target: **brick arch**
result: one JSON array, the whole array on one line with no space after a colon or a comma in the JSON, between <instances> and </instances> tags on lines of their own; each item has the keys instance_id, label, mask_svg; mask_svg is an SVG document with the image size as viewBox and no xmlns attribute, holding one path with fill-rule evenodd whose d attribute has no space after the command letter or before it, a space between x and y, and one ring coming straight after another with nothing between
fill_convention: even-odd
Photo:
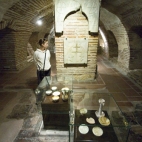
<instances>
[{"instance_id":1,"label":"brick arch","mask_svg":"<svg viewBox=\"0 0 142 142\"><path fill-rule=\"evenodd\" d=\"M102 7L100 15L100 19L104 25L106 29L106 30L110 30L114 35L116 39L118 46L118 58L117 63L119 66L120 67L125 70L129 69L130 52L129 43L129 39L128 34L124 26L118 17L110 12L103 8Z\"/></svg>"}]
</instances>

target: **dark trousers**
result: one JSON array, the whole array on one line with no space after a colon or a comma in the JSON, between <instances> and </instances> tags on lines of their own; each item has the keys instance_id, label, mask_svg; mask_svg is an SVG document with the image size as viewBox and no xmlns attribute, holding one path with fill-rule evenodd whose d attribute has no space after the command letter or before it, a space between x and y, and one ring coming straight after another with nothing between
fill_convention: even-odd
<instances>
[{"instance_id":1,"label":"dark trousers","mask_svg":"<svg viewBox=\"0 0 142 142\"><path fill-rule=\"evenodd\" d=\"M40 83L45 76L50 76L51 72L51 67L49 70L45 71L41 71L37 70L37 74L38 84L40 84Z\"/></svg>"}]
</instances>

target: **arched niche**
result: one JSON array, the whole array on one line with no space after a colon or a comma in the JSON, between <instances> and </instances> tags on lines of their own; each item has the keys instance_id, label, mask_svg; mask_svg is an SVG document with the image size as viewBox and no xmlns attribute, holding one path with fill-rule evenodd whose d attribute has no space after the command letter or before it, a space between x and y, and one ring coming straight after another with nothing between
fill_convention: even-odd
<instances>
[{"instance_id":1,"label":"arched niche","mask_svg":"<svg viewBox=\"0 0 142 142\"><path fill-rule=\"evenodd\" d=\"M63 32L60 36L56 34L55 35L56 56L56 62L57 74L66 74L66 73L74 75L76 77L81 78L81 76L86 75L88 72L90 75L91 79L94 79L96 68L96 59L97 53L98 39L98 35L93 36L89 34L88 29L88 25L89 27L87 16L80 10L76 12L70 12L66 18L64 19ZM85 51L85 52L87 56L87 62L74 62L76 63L69 62L65 62L65 56L68 57L72 56L72 55L78 51L81 52L82 46L79 44L77 44L80 49L76 49L76 43L79 43L80 39L84 39L82 38L87 39L88 42L87 47L87 51ZM66 50L65 41L66 39L70 41L69 42L67 48L70 48L66 54ZM71 40L75 40L74 45L72 43L74 42L70 42ZM80 56L82 55L80 52Z\"/></svg>"},{"instance_id":2,"label":"arched niche","mask_svg":"<svg viewBox=\"0 0 142 142\"><path fill-rule=\"evenodd\" d=\"M98 33L98 26L99 16L100 2L99 0L95 0L94 2L94 0L82 1L77 0L75 1L70 0L66 1L62 0L55 0L55 29L56 33L62 33L63 31L63 23L66 16L70 13L78 10L81 9L82 12L88 17L89 25L88 31L90 31L92 33Z\"/></svg>"}]
</instances>

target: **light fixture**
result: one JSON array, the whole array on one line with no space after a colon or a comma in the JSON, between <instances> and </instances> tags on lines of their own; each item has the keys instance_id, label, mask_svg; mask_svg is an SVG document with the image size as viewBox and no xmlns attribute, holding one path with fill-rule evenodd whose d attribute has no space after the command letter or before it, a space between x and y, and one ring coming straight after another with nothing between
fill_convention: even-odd
<instances>
[{"instance_id":1,"label":"light fixture","mask_svg":"<svg viewBox=\"0 0 142 142\"><path fill-rule=\"evenodd\" d=\"M37 20L36 24L40 26L42 25L42 21L41 20Z\"/></svg>"}]
</instances>

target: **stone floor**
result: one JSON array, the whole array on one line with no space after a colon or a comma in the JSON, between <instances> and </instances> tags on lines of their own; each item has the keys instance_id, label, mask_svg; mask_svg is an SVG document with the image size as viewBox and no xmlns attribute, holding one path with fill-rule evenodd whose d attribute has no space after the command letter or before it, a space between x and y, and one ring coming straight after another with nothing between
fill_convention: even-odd
<instances>
[{"instance_id":1,"label":"stone floor","mask_svg":"<svg viewBox=\"0 0 142 142\"><path fill-rule=\"evenodd\" d=\"M40 137L37 132L42 119L40 114L37 111L35 103L35 96L34 91L37 86L36 73L36 69L34 64L32 64L21 72L5 73L0 73L1 77L0 86L1 90L0 91L0 142L42 142L46 141L53 142L51 141L58 142L60 141L64 142L68 141L66 137L59 139L58 137L55 141L55 137L49 137L48 135ZM142 114L142 89L133 82L130 79L123 75L116 69L106 60L98 56L98 76L95 82L89 83L87 87L91 85L98 90L106 90L111 93L119 107L121 108L124 114L132 126L129 138L129 142L142 142L142 120L141 122ZM55 54L52 54L51 62L52 66L52 75L56 74Z\"/></svg>"}]
</instances>

